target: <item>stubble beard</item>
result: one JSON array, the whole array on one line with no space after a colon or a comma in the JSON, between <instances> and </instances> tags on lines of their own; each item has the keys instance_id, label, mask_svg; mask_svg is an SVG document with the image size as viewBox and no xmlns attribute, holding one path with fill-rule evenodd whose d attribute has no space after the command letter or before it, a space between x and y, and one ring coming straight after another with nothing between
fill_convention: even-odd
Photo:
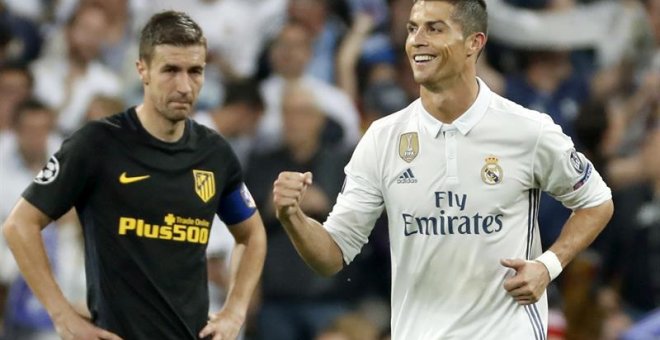
<instances>
[{"instance_id":1,"label":"stubble beard","mask_svg":"<svg viewBox=\"0 0 660 340\"><path fill-rule=\"evenodd\" d=\"M162 108L164 109L158 110L160 115L167 120L174 124L184 120L190 116L192 111L192 104L189 109L174 109L167 107Z\"/></svg>"}]
</instances>

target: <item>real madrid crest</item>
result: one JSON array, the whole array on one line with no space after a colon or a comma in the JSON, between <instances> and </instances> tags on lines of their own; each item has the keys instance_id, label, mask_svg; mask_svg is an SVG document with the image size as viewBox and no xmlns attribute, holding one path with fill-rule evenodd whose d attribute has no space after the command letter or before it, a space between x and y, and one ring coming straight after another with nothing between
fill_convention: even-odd
<instances>
[{"instance_id":1,"label":"real madrid crest","mask_svg":"<svg viewBox=\"0 0 660 340\"><path fill-rule=\"evenodd\" d=\"M410 133L405 133L400 136L399 147L399 156L405 161L409 163L418 155L419 151L419 141L417 132L408 132Z\"/></svg>"},{"instance_id":2,"label":"real madrid crest","mask_svg":"<svg viewBox=\"0 0 660 340\"><path fill-rule=\"evenodd\" d=\"M498 158L492 155L485 158L486 164L482 167L481 172L481 177L485 184L494 185L502 182L503 176L503 170L498 163Z\"/></svg>"}]
</instances>

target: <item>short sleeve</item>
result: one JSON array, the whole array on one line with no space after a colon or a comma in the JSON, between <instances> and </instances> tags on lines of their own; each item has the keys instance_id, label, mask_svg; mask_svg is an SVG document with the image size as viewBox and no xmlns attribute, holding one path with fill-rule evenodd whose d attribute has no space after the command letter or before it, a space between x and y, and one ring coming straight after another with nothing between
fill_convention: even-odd
<instances>
[{"instance_id":1,"label":"short sleeve","mask_svg":"<svg viewBox=\"0 0 660 340\"><path fill-rule=\"evenodd\" d=\"M360 251L362 247L367 241L375 222L382 212L384 205L378 172L377 163L378 153L372 129L369 129L358 144L345 170L346 177L341 191L338 196L337 201L324 226L342 251L344 262L348 265Z\"/></svg>"},{"instance_id":2,"label":"short sleeve","mask_svg":"<svg viewBox=\"0 0 660 340\"><path fill-rule=\"evenodd\" d=\"M94 171L94 153L90 151L92 142L89 137L92 134L88 126L79 130L64 142L59 150L49 159L44 167L35 177L32 182L23 193L24 198L52 219L55 220L71 209L79 200Z\"/></svg>"},{"instance_id":3,"label":"short sleeve","mask_svg":"<svg viewBox=\"0 0 660 340\"><path fill-rule=\"evenodd\" d=\"M231 147L226 142L220 154L226 155L227 166L226 168L227 174L221 197L222 196L226 196L235 191L243 182L243 177L242 168L239 162L238 158Z\"/></svg>"},{"instance_id":4,"label":"short sleeve","mask_svg":"<svg viewBox=\"0 0 660 340\"><path fill-rule=\"evenodd\" d=\"M228 164L226 170L227 171L226 184L223 189L217 210L217 214L224 223L229 226L242 222L252 216L256 211L256 205L252 196L249 190L243 181L243 177L241 167L238 159L231 148L227 146L225 153L228 155Z\"/></svg>"},{"instance_id":5,"label":"short sleeve","mask_svg":"<svg viewBox=\"0 0 660 340\"><path fill-rule=\"evenodd\" d=\"M545 116L536 148L533 172L536 183L542 190L547 192L569 209L587 208L596 206L611 199L611 191L593 165L584 155L576 150L571 139L563 133L561 127L554 123L549 116Z\"/></svg>"}]
</instances>

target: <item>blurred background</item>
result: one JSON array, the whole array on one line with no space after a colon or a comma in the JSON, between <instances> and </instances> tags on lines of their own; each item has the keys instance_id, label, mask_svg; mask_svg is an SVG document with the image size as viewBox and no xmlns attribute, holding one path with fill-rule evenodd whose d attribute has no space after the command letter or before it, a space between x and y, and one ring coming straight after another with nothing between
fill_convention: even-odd
<instances>
[{"instance_id":1,"label":"blurred background","mask_svg":"<svg viewBox=\"0 0 660 340\"><path fill-rule=\"evenodd\" d=\"M135 67L139 29L153 13L170 8L187 12L201 25L208 39L209 52L205 83L193 118L227 137L243 165L246 181L258 203L267 228L269 251L262 279L242 335L243 339L389 340L389 249L385 216L379 220L360 256L334 278L319 278L301 261L275 218L270 196L272 183L281 170L314 171L315 183L307 192L303 210L322 221L332 207L343 180L343 168L359 138L372 121L404 108L419 95L404 52L405 26L413 0L41 0L0 0L0 224L25 188L62 141L85 122L122 111L142 100L141 85ZM478 75L496 92L523 105L549 114L587 155L613 189L616 209L614 219L589 249L579 255L549 287L550 314L549 339L660 339L660 0L488 0L490 25L489 42L479 61ZM4 241L0 239L0 340L57 339L47 315L20 276ZM44 229L44 240L56 276L68 299L86 313L82 237L74 211ZM208 250L212 312L222 306L228 279L228 258L234 241L224 225L216 219ZM544 248L553 243L570 212L551 198L544 197L538 217Z\"/></svg>"}]
</instances>

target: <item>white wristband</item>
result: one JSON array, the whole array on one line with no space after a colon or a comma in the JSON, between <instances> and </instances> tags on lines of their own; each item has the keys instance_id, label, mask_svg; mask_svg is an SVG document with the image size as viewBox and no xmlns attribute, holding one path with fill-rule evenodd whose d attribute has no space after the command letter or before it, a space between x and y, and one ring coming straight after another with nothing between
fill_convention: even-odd
<instances>
[{"instance_id":1,"label":"white wristband","mask_svg":"<svg viewBox=\"0 0 660 340\"><path fill-rule=\"evenodd\" d=\"M557 257L556 254L549 250L548 250L534 260L540 262L547 268L551 281L555 279L563 270L561 263Z\"/></svg>"}]
</instances>

